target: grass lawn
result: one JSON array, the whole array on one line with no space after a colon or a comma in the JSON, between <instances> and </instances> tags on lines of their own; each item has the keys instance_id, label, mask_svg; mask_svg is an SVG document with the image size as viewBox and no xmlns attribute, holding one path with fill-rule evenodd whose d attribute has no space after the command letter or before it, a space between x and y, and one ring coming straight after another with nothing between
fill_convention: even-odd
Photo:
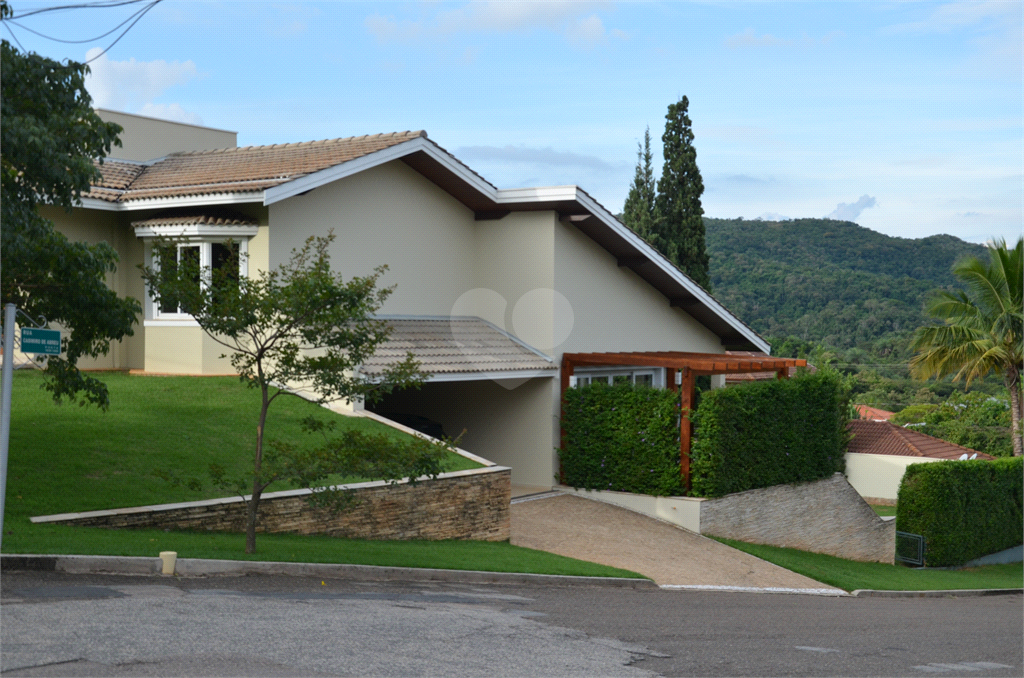
<instances>
[{"instance_id":1,"label":"grass lawn","mask_svg":"<svg viewBox=\"0 0 1024 678\"><path fill-rule=\"evenodd\" d=\"M110 390L111 406L107 412L67 403L57 407L48 393L40 389L42 374L22 369L14 375L10 440L7 515L28 516L196 500L224 495L209 484L208 468L211 463L221 464L231 475L242 475L251 468L260 394L230 377L145 377L115 372L99 374ZM313 445L318 439L301 431L299 420L311 415L338 422L338 427L404 438L408 435L369 419L339 415L294 396L282 396L271 405L266 426L268 438ZM207 485L201 492L173 486L152 473L160 468L182 477L197 477ZM445 469L450 471L480 467L477 463L452 453ZM267 491L290 489L286 484L272 485Z\"/></svg>"},{"instance_id":2,"label":"grass lawn","mask_svg":"<svg viewBox=\"0 0 1024 678\"><path fill-rule=\"evenodd\" d=\"M256 555L244 554L244 534L167 532L160 530L127 530L31 524L31 516L197 500L224 494L210 487L199 492L169 483L153 475L154 468L170 470L180 477L207 479L208 464L217 463L239 475L251 467L260 395L234 378L145 377L113 372L98 375L108 386L112 402L108 412L68 403L55 407L49 394L39 388L43 378L37 371L16 371L14 381L3 549L7 553L155 556L162 550L175 550L180 557L357 564L640 578L639 574L502 543L459 541L429 542L352 540L294 535L258 535ZM296 397L281 397L270 407L267 437L296 442L316 440L301 431L299 420L310 415L337 421L339 427L403 438L407 435L370 419L341 416ZM453 453L445 469L451 471L480 467L477 463ZM288 488L275 485L269 491Z\"/></svg>"},{"instance_id":3,"label":"grass lawn","mask_svg":"<svg viewBox=\"0 0 1024 678\"><path fill-rule=\"evenodd\" d=\"M26 525L20 522L4 538L4 552L92 555L157 556L162 549L176 551L179 558L189 558L350 564L471 570L630 578L645 578L637 573L530 549L513 546L506 542L456 541L382 541L341 539L323 536L309 536L282 534L260 534L257 538L257 554L244 554L244 535L207 532L165 532L161 530L116 530L86 527Z\"/></svg>"},{"instance_id":4,"label":"grass lawn","mask_svg":"<svg viewBox=\"0 0 1024 678\"><path fill-rule=\"evenodd\" d=\"M899 565L859 562L793 549L753 544L726 539L717 538L718 541L818 581L849 591L860 589L891 590L929 590L1005 588L1024 588L1024 567L1022 563L986 566L959 570L915 569Z\"/></svg>"},{"instance_id":5,"label":"grass lawn","mask_svg":"<svg viewBox=\"0 0 1024 678\"><path fill-rule=\"evenodd\" d=\"M880 516L896 516L896 506L880 505L869 504L874 511Z\"/></svg>"}]
</instances>

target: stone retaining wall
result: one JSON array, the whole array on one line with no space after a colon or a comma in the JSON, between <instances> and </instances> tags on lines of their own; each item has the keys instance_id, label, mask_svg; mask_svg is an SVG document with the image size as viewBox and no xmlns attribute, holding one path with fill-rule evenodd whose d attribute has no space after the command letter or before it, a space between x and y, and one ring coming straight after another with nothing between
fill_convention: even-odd
<instances>
[{"instance_id":1,"label":"stone retaining wall","mask_svg":"<svg viewBox=\"0 0 1024 678\"><path fill-rule=\"evenodd\" d=\"M865 502L842 474L838 473L827 479L752 490L703 501L700 508L700 533L755 543L792 548L837 556L845 559L893 563L895 547L895 521L884 521Z\"/></svg>"},{"instance_id":2,"label":"stone retaining wall","mask_svg":"<svg viewBox=\"0 0 1024 678\"><path fill-rule=\"evenodd\" d=\"M311 508L306 500L310 490L285 491L263 494L260 504L259 532L270 533L321 534L339 537L388 540L426 540L461 539L504 541L510 538L511 468L493 466L485 468L446 473L433 480L424 480L413 486L403 482L392 486L382 482L350 484L357 497L356 505L336 515ZM118 528L153 528L245 532L246 505L241 496L204 501L37 517L31 522Z\"/></svg>"}]
</instances>

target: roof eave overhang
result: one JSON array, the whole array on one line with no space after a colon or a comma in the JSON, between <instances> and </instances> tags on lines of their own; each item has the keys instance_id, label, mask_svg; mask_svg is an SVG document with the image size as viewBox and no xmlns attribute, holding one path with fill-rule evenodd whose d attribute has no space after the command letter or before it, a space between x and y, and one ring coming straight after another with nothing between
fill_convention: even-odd
<instances>
[{"instance_id":1,"label":"roof eave overhang","mask_svg":"<svg viewBox=\"0 0 1024 678\"><path fill-rule=\"evenodd\" d=\"M264 199L264 190L239 192L206 194L158 198L147 198L130 200L123 202L112 202L99 199L82 197L81 202L81 207L88 209L119 212L169 208L176 207L197 207L221 205L261 203Z\"/></svg>"}]
</instances>

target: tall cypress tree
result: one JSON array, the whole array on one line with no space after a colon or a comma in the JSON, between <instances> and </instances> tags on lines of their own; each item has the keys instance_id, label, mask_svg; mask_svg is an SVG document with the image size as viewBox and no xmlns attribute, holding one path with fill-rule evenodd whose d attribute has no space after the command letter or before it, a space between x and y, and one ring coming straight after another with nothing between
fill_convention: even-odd
<instances>
[{"instance_id":1,"label":"tall cypress tree","mask_svg":"<svg viewBox=\"0 0 1024 678\"><path fill-rule=\"evenodd\" d=\"M679 102L669 105L666 117L666 128L663 136L664 166L658 185L657 207L661 217L655 228L663 253L691 278L706 289L710 290L709 261L705 242L704 213L700 198L704 190L702 179L697 164L690 119L687 114L688 100L685 95Z\"/></svg>"},{"instance_id":2,"label":"tall cypress tree","mask_svg":"<svg viewBox=\"0 0 1024 678\"><path fill-rule=\"evenodd\" d=\"M637 160L635 175L623 208L623 221L630 229L653 244L655 244L655 227L659 217L656 201L656 185L653 174L649 126L645 131L643 143L638 143Z\"/></svg>"}]
</instances>

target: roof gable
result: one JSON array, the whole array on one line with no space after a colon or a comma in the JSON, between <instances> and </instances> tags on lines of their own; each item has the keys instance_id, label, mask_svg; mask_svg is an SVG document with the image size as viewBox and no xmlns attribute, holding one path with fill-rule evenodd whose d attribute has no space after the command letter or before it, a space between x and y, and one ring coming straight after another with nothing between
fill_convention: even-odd
<instances>
[{"instance_id":1,"label":"roof gable","mask_svg":"<svg viewBox=\"0 0 1024 678\"><path fill-rule=\"evenodd\" d=\"M100 166L105 178L85 196L88 207L117 210L259 202L269 205L307 192L343 178L395 160L403 161L472 210L478 220L499 219L513 211L555 211L563 222L579 230L615 256L620 266L629 268L667 298L669 306L681 309L716 334L726 348L770 351L769 344L636 233L632 231L577 185L500 190L427 137L425 132L416 131L302 143L178 153L145 165L109 160Z\"/></svg>"}]
</instances>

